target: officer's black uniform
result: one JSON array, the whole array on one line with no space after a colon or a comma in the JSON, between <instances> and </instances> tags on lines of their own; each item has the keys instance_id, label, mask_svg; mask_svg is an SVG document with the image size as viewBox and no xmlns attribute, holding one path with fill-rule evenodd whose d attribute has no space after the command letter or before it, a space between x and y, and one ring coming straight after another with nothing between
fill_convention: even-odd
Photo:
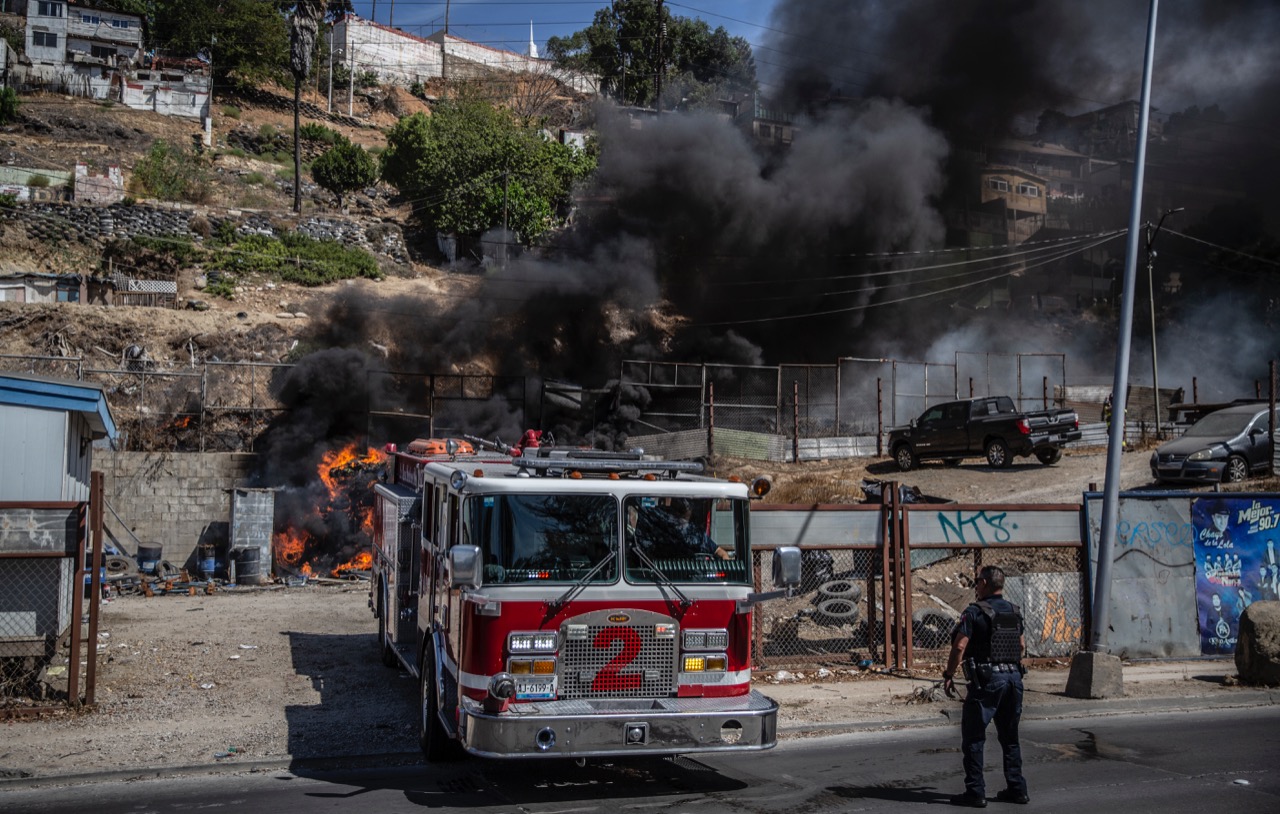
<instances>
[{"instance_id":1,"label":"officer's black uniform","mask_svg":"<svg viewBox=\"0 0 1280 814\"><path fill-rule=\"evenodd\" d=\"M1001 637L1006 643L1002 648L997 641L996 649L1005 651L993 653L993 631L996 626L1015 625L1019 643L1023 629L1022 619L1018 608L997 593L981 601L970 604L962 614L953 633L953 641L960 635L969 637L964 654L965 672L969 682L962 714L962 747L966 794L981 799L985 797L985 783L983 774L984 752L987 725L994 720L1003 755L1003 769L1008 793L1027 796L1027 786L1023 774L1018 729L1024 693L1020 660L1020 645L1008 645L1008 636Z\"/></svg>"}]
</instances>

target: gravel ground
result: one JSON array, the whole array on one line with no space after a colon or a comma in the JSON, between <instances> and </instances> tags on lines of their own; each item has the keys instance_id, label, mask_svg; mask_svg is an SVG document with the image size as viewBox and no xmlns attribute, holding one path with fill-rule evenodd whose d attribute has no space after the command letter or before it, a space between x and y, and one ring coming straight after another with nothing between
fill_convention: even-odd
<instances>
[{"instance_id":1,"label":"gravel ground","mask_svg":"<svg viewBox=\"0 0 1280 814\"><path fill-rule=\"evenodd\" d=\"M281 760L416 752L416 683L406 673L382 666L375 640L376 623L367 606L367 584L354 582L221 590L210 595L124 596L104 604L99 630L97 710L0 722L6 740L0 747L0 778ZM855 469L847 462L828 466L841 474L901 480L926 492L967 502L1075 502L1091 481L1102 481L1105 455L1070 453L1055 467L1028 464L997 472L976 464L953 468L929 465L913 473L896 473L886 461ZM813 693L777 690L783 703L782 726L872 720L905 713L917 682L899 687L879 686L880 702L813 705ZM846 671L784 681L842 683L831 692L857 701L854 685L887 677ZM1124 455L1124 488L1146 485L1146 451ZM772 673L758 677L764 691L770 694ZM774 478L784 481L796 473L777 472Z\"/></svg>"},{"instance_id":2,"label":"gravel ground","mask_svg":"<svg viewBox=\"0 0 1280 814\"><path fill-rule=\"evenodd\" d=\"M236 761L407 752L416 749L416 684L407 674L382 666L375 644L376 624L367 606L366 582L334 585L229 589L209 595L124 596L104 604L100 623L97 711L2 722L7 745L0 747L0 772L7 776L44 775Z\"/></svg>"}]
</instances>

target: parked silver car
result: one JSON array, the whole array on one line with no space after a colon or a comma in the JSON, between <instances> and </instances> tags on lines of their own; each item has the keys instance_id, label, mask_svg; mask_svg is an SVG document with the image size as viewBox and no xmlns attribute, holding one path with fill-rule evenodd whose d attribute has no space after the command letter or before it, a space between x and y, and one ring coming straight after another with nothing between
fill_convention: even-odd
<instances>
[{"instance_id":1,"label":"parked silver car","mask_svg":"<svg viewBox=\"0 0 1280 814\"><path fill-rule=\"evenodd\" d=\"M1223 482L1240 482L1251 475L1266 472L1272 461L1272 442L1269 436L1268 406L1264 404L1243 404L1222 409L1206 415L1186 430L1183 436L1161 445L1153 454L1150 461L1152 476L1158 481Z\"/></svg>"}]
</instances>

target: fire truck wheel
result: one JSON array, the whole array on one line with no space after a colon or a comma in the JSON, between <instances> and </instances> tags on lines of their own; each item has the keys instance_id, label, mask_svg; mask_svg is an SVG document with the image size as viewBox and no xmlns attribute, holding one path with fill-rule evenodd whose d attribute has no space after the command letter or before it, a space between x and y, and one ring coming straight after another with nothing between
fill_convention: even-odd
<instances>
[{"instance_id":1,"label":"fire truck wheel","mask_svg":"<svg viewBox=\"0 0 1280 814\"><path fill-rule=\"evenodd\" d=\"M818 604L814 620L824 624L834 625L851 624L856 623L858 616L858 608L856 602L847 598L831 598L823 601Z\"/></svg>"},{"instance_id":2,"label":"fire truck wheel","mask_svg":"<svg viewBox=\"0 0 1280 814\"><path fill-rule=\"evenodd\" d=\"M420 671L420 746L427 761L435 763L455 760L461 757L463 753L458 743L451 738L440 721L435 678L434 660L429 651L424 656Z\"/></svg>"},{"instance_id":3,"label":"fire truck wheel","mask_svg":"<svg viewBox=\"0 0 1280 814\"><path fill-rule=\"evenodd\" d=\"M857 583L848 579L835 579L822 584L818 589L819 594L824 598L839 599L847 599L853 602L858 601L862 595L862 587Z\"/></svg>"},{"instance_id":4,"label":"fire truck wheel","mask_svg":"<svg viewBox=\"0 0 1280 814\"><path fill-rule=\"evenodd\" d=\"M382 592L379 592L378 609L377 608L379 645L381 652L381 660L384 665L390 667L399 667L399 661L390 639L386 614L387 603Z\"/></svg>"}]
</instances>

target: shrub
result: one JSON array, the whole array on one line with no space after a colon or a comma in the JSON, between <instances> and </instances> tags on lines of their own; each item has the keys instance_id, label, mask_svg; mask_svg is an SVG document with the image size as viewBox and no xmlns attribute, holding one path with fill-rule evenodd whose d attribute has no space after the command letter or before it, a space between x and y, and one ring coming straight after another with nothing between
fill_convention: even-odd
<instances>
[{"instance_id":1,"label":"shrub","mask_svg":"<svg viewBox=\"0 0 1280 814\"><path fill-rule=\"evenodd\" d=\"M270 141L275 139L279 133L279 132L275 126L269 123L265 123L260 126L258 133L259 138L264 141Z\"/></svg>"},{"instance_id":2,"label":"shrub","mask_svg":"<svg viewBox=\"0 0 1280 814\"><path fill-rule=\"evenodd\" d=\"M334 145L346 141L345 137L340 133L326 126L315 123L305 123L299 129L300 139Z\"/></svg>"},{"instance_id":3,"label":"shrub","mask_svg":"<svg viewBox=\"0 0 1280 814\"><path fill-rule=\"evenodd\" d=\"M133 255L139 254L139 250L147 250L155 253L169 256L182 267L189 267L204 262L207 258L207 254L204 249L196 245L190 237L151 237L138 235L130 238L129 244L133 249Z\"/></svg>"},{"instance_id":4,"label":"shrub","mask_svg":"<svg viewBox=\"0 0 1280 814\"><path fill-rule=\"evenodd\" d=\"M0 208L11 208L17 205L17 199L16 195L9 193L0 193Z\"/></svg>"},{"instance_id":5,"label":"shrub","mask_svg":"<svg viewBox=\"0 0 1280 814\"><path fill-rule=\"evenodd\" d=\"M194 215L190 220L188 224L189 231L199 236L204 240L208 240L212 234L212 226L207 218L202 215Z\"/></svg>"},{"instance_id":6,"label":"shrub","mask_svg":"<svg viewBox=\"0 0 1280 814\"><path fill-rule=\"evenodd\" d=\"M46 188L51 184L48 176L41 174L29 176L27 186L34 188Z\"/></svg>"},{"instance_id":7,"label":"shrub","mask_svg":"<svg viewBox=\"0 0 1280 814\"><path fill-rule=\"evenodd\" d=\"M7 124L16 117L19 106L19 100L16 91L10 87L6 87L0 90L0 125Z\"/></svg>"},{"instance_id":8,"label":"shrub","mask_svg":"<svg viewBox=\"0 0 1280 814\"><path fill-rule=\"evenodd\" d=\"M360 72L357 76L356 82L358 87L365 88L369 88L376 87L380 84L378 74L372 70L366 70Z\"/></svg>"},{"instance_id":9,"label":"shrub","mask_svg":"<svg viewBox=\"0 0 1280 814\"><path fill-rule=\"evenodd\" d=\"M181 148L172 146L162 140L157 140L135 168L131 187L162 200L184 201L198 203L206 199L208 195L208 175L199 160Z\"/></svg>"},{"instance_id":10,"label":"shrub","mask_svg":"<svg viewBox=\"0 0 1280 814\"><path fill-rule=\"evenodd\" d=\"M223 275L214 280L212 278L203 290L207 294L213 296L219 296L229 300L234 300L235 290L235 283L234 278L229 275Z\"/></svg>"},{"instance_id":11,"label":"shrub","mask_svg":"<svg viewBox=\"0 0 1280 814\"><path fill-rule=\"evenodd\" d=\"M237 230L239 225L230 219L224 219L218 222L214 230L214 235L219 243L230 245L234 243L238 236Z\"/></svg>"},{"instance_id":12,"label":"shrub","mask_svg":"<svg viewBox=\"0 0 1280 814\"><path fill-rule=\"evenodd\" d=\"M242 111L238 106L232 105L225 105L221 107L221 112L224 117L234 119L240 119Z\"/></svg>"},{"instance_id":13,"label":"shrub","mask_svg":"<svg viewBox=\"0 0 1280 814\"><path fill-rule=\"evenodd\" d=\"M414 81L410 86L409 90L410 94L416 97L423 98L426 96L424 84L420 81Z\"/></svg>"},{"instance_id":14,"label":"shrub","mask_svg":"<svg viewBox=\"0 0 1280 814\"><path fill-rule=\"evenodd\" d=\"M381 280L382 275L373 256L364 250L348 247L334 240L316 240L294 232L287 232L279 238L256 235L245 236L237 240L230 250L216 257L209 267L238 274L259 273L304 285L313 286L358 277Z\"/></svg>"},{"instance_id":15,"label":"shrub","mask_svg":"<svg viewBox=\"0 0 1280 814\"><path fill-rule=\"evenodd\" d=\"M260 186L266 183L267 179L263 173L255 171L243 177L244 183L251 186Z\"/></svg>"}]
</instances>

